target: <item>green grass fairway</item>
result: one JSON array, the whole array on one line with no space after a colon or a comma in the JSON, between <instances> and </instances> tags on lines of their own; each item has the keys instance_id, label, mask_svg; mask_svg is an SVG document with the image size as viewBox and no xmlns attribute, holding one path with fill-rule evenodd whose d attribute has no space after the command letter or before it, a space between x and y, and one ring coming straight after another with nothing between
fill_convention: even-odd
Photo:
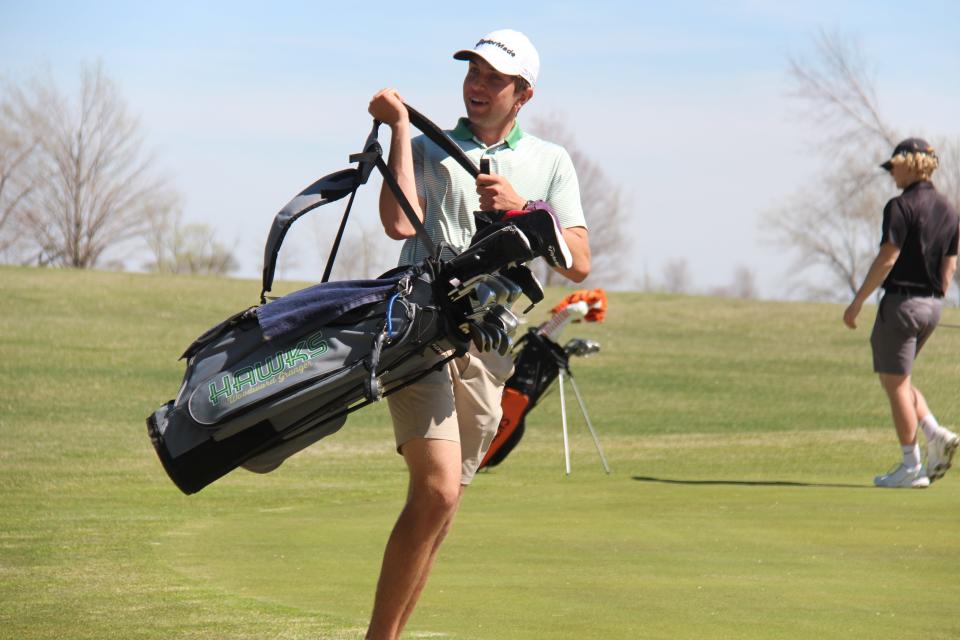
<instances>
[{"instance_id":1,"label":"green grass fairway","mask_svg":"<svg viewBox=\"0 0 960 640\"><path fill-rule=\"evenodd\" d=\"M606 477L570 393L573 475L564 477L558 394L550 394L531 416L525 440L503 465L474 482L405 638L476 639L746 639L931 640L960 638L960 468L926 491L872 489L872 478L898 461L899 453L884 398L869 364L870 307L856 333L841 326L841 306L613 293L606 324L569 327L563 336L600 340L601 354L574 362L577 378L614 473ZM301 453L265 477L238 470L192 497L183 496L165 475L145 433L144 418L176 393L183 371L178 355L200 332L257 300L257 282L0 267L0 385L0 639L286 640L363 638L384 543L405 493L405 466L393 450L391 429L384 402L357 413L341 432ZM959 329L941 328L921 357L916 379L944 424L960 423L958 388ZM960 325L960 310L949 309L943 322Z\"/></svg>"}]
</instances>

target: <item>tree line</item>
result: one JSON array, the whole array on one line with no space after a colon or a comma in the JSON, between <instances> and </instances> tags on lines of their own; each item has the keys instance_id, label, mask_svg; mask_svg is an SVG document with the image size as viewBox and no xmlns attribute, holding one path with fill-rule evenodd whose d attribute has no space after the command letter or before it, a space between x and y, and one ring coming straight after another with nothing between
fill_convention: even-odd
<instances>
[{"instance_id":1,"label":"tree line","mask_svg":"<svg viewBox=\"0 0 960 640\"><path fill-rule=\"evenodd\" d=\"M20 84L7 83L0 94L0 262L75 268L125 268L134 254L134 267L160 272L198 274L228 274L239 268L234 254L216 238L210 225L184 222L181 195L157 169L154 157L145 149L140 126L117 87L100 64L82 67L75 96L63 90L48 76L38 76ZM579 147L558 119L537 123L538 127L566 142L580 176L584 199L593 228L591 241L596 255L590 285L615 281L625 242L621 234L626 212L624 199L601 170ZM338 279L368 278L393 265L382 263L392 253L380 229L349 230L334 273ZM316 227L309 255L319 254L328 241ZM542 264L537 267L545 284L556 284L554 274Z\"/></svg>"},{"instance_id":2,"label":"tree line","mask_svg":"<svg viewBox=\"0 0 960 640\"><path fill-rule=\"evenodd\" d=\"M184 222L182 197L156 167L155 160L145 149L140 128L117 87L99 64L82 67L75 96L64 91L49 77L38 76L19 84L6 83L0 94L0 262L82 268L127 268L131 254L137 268L170 273L229 274L238 268L237 259L206 224ZM805 122L816 131L810 145L821 162L822 173L764 214L761 224L768 240L795 257L791 270L795 298L842 300L855 292L879 244L879 220L884 202L894 193L888 179L876 166L900 139L925 132L900 131L885 117L867 61L856 43L837 34L822 32L815 39L811 55L789 58L787 68L791 96ZM645 290L691 293L693 276L685 259L668 261L655 285L648 274L624 280L631 207L621 191L579 145L560 118L535 120L532 131L566 147L577 170L595 258L592 273L585 286L639 286ZM349 230L334 273L338 279L374 277L386 256L395 254L379 229ZM960 138L929 134L942 162L933 179L939 189L960 208ZM756 297L754 271L740 264L730 285L707 292L721 296ZM556 284L555 274L544 265L536 266L544 284ZM309 254L321 253L326 240L315 230Z\"/></svg>"},{"instance_id":3,"label":"tree line","mask_svg":"<svg viewBox=\"0 0 960 640\"><path fill-rule=\"evenodd\" d=\"M122 268L129 253L140 256L140 267L153 271L226 274L237 268L236 260L225 246L216 241L208 225L183 223L179 194L156 169L154 158L145 150L138 120L132 116L116 84L107 77L100 65L82 67L76 96L63 91L50 77L37 76L21 84L6 84L0 97L0 259L8 263L80 268Z\"/></svg>"}]
</instances>

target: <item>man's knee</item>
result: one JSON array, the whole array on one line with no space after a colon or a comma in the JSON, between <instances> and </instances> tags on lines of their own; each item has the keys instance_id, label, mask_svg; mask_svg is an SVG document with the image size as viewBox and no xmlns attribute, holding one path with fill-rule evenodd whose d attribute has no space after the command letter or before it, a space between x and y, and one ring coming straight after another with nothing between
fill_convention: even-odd
<instances>
[{"instance_id":1,"label":"man's knee","mask_svg":"<svg viewBox=\"0 0 960 640\"><path fill-rule=\"evenodd\" d=\"M459 503L461 468L461 448L458 442L433 439L416 438L404 444L401 449L410 473L410 480L407 507L411 514L430 523L429 526L434 527L451 518L455 512Z\"/></svg>"},{"instance_id":2,"label":"man's knee","mask_svg":"<svg viewBox=\"0 0 960 640\"><path fill-rule=\"evenodd\" d=\"M434 478L420 483L415 483L411 488L409 499L410 505L423 515L433 520L446 522L456 511L460 498L460 488L459 481L451 481L447 479Z\"/></svg>"},{"instance_id":3,"label":"man's knee","mask_svg":"<svg viewBox=\"0 0 960 640\"><path fill-rule=\"evenodd\" d=\"M879 373L879 381L883 389L889 394L898 393L908 391L912 394L912 386L909 374L893 374Z\"/></svg>"}]
</instances>

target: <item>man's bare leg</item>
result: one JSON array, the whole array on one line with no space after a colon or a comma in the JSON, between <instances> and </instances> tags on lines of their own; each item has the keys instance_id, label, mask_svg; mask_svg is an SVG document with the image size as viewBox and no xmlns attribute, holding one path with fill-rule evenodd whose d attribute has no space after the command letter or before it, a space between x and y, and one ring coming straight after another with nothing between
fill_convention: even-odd
<instances>
[{"instance_id":1,"label":"man's bare leg","mask_svg":"<svg viewBox=\"0 0 960 640\"><path fill-rule=\"evenodd\" d=\"M401 617L400 623L397 632L398 637L402 632L420 597L437 557L440 547L448 534L453 522L456 513L453 513L444 525L437 538L424 571L421 575L420 581L411 595L411 598ZM458 501L458 508L466 487L465 485L461 485Z\"/></svg>"},{"instance_id":2,"label":"man's bare leg","mask_svg":"<svg viewBox=\"0 0 960 640\"><path fill-rule=\"evenodd\" d=\"M372 617L367 633L368 640L396 640L403 623L412 611L427 579L440 542L454 515L460 500L461 456L459 443L445 440L416 439L403 444L402 452L410 473L410 484L407 501L388 540L378 583Z\"/></svg>"},{"instance_id":3,"label":"man's bare leg","mask_svg":"<svg viewBox=\"0 0 960 640\"><path fill-rule=\"evenodd\" d=\"M914 394L915 399L914 403L916 411L917 420L918 422L922 421L925 417L931 413L930 409L926 402L925 398L917 387L912 386L912 390Z\"/></svg>"},{"instance_id":4,"label":"man's bare leg","mask_svg":"<svg viewBox=\"0 0 960 640\"><path fill-rule=\"evenodd\" d=\"M887 395L890 403L893 420L901 446L911 445L917 443L918 410L917 403L922 396L916 394L909 375L901 375L880 373L879 376L881 384Z\"/></svg>"}]
</instances>

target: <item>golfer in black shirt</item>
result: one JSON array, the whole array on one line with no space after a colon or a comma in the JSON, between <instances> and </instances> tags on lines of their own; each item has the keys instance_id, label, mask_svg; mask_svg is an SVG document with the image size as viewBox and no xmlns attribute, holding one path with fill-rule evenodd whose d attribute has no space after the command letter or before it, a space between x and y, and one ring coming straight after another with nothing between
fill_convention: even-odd
<instances>
[{"instance_id":1,"label":"golfer in black shirt","mask_svg":"<svg viewBox=\"0 0 960 640\"><path fill-rule=\"evenodd\" d=\"M916 356L939 322L943 297L948 289L957 265L958 240L960 221L952 205L936 191L929 179L939 163L934 149L920 138L910 138L897 145L891 158L880 166L890 173L902 194L890 200L884 209L880 249L853 301L843 314L844 323L853 330L864 302L878 287L883 286L884 295L879 305L871 339L874 368L889 399L893 420L903 452L903 462L888 473L874 478L875 486L923 488L944 475L949 468L960 438L938 424L921 393L911 382L911 371ZM917 439L918 422L927 440L927 462L922 466Z\"/></svg>"}]
</instances>

